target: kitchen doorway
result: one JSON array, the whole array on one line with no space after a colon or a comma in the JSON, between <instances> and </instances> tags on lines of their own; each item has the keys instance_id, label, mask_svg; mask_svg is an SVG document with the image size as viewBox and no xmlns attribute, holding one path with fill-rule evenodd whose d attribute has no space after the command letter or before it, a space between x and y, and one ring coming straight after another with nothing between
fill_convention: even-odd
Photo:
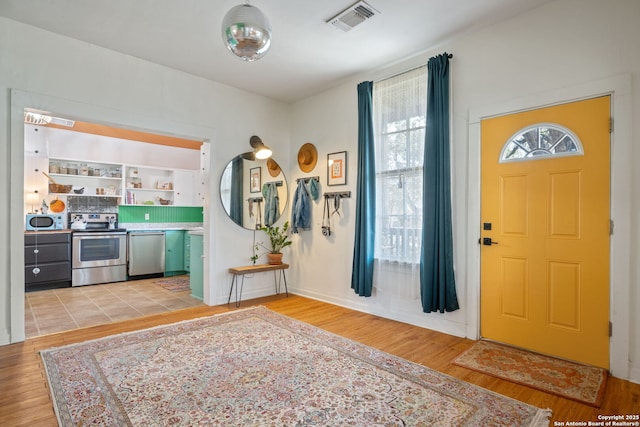
<instances>
[{"instance_id":1,"label":"kitchen doorway","mask_svg":"<svg viewBox=\"0 0 640 427\"><path fill-rule=\"evenodd\" d=\"M201 301L191 296L189 291L172 292L157 285L157 280L136 280L124 281L127 274L113 284L95 281L83 286L53 285L51 289L28 292L25 296L25 333L27 338L84 327L104 324L201 305ZM176 153L194 149L199 154L184 157L193 159L192 170L201 171L199 151L203 142L146 132L134 131L117 127L68 119L64 117L53 117L43 112L25 112L25 200L36 187L35 195L40 195L43 203L52 197L45 185L34 186L33 168L48 170L50 179L67 179L66 175L50 168L55 144L58 152L67 150L74 159L84 160L90 165L105 158L94 159L88 149L85 155L82 141L90 140L93 147L101 146L109 151L127 150L131 153L144 149L162 153L162 148L170 146L171 160L166 166L176 164ZM119 197L94 196L93 187L87 194L59 196L67 201L66 211L74 211L72 205L79 204L92 211L108 209L117 215L118 205L125 204L124 190L131 184L126 184ZM41 140L47 140L47 144L42 144L40 156L32 154L34 134ZM102 178L94 176L91 170L91 178L85 178L89 183L102 182ZM132 161L130 156L121 158L115 162ZM70 178L82 179L79 172ZM74 236L72 254L77 243ZM126 264L126 249L122 255ZM38 172L36 180L43 181ZM104 207L105 202L112 207ZM73 228L68 223L65 228ZM107 183L121 181L116 179ZM24 210L32 208L26 205Z\"/></svg>"},{"instance_id":2,"label":"kitchen doorway","mask_svg":"<svg viewBox=\"0 0 640 427\"><path fill-rule=\"evenodd\" d=\"M210 144L215 133L215 129L176 122L158 117L142 116L138 114L41 95L18 90L11 90L11 175L12 185L10 190L11 204L9 219L10 241L11 247L20 248L24 243L24 116L26 110L44 111L51 115L98 124L103 124L120 128L171 136L203 135L196 138L188 137L202 142L203 152L202 162L203 206L204 256L206 260L210 251L208 238L212 227L209 217L209 202L212 190L209 184L209 173L211 166ZM9 293L10 299L9 310L8 335L2 338L10 343L23 341L25 337L25 292L24 255L22 251L17 251L11 259L9 275ZM203 274L204 284L209 282L210 263L205 263ZM204 294L204 302L209 301L209 291L205 285Z\"/></svg>"}]
</instances>

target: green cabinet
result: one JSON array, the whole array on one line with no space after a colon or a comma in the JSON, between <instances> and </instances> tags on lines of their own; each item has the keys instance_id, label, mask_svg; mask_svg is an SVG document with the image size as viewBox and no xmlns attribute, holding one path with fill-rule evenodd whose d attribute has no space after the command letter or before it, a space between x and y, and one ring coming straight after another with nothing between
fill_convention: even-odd
<instances>
[{"instance_id":1,"label":"green cabinet","mask_svg":"<svg viewBox=\"0 0 640 427\"><path fill-rule=\"evenodd\" d=\"M193 233L190 236L190 282L191 294L194 298L203 299L203 234Z\"/></svg>"},{"instance_id":2,"label":"green cabinet","mask_svg":"<svg viewBox=\"0 0 640 427\"><path fill-rule=\"evenodd\" d=\"M165 276L172 276L186 273L184 257L184 245L185 231L181 230L167 230L165 233Z\"/></svg>"},{"instance_id":3,"label":"green cabinet","mask_svg":"<svg viewBox=\"0 0 640 427\"><path fill-rule=\"evenodd\" d=\"M184 235L184 251L183 249L184 257L184 268L188 274L190 271L190 253L191 235L189 232L185 232Z\"/></svg>"}]
</instances>

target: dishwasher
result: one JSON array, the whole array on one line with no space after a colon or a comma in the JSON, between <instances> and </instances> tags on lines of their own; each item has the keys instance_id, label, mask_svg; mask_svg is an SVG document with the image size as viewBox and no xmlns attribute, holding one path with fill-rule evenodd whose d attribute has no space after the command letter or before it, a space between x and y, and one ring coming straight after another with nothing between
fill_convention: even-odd
<instances>
[{"instance_id":1,"label":"dishwasher","mask_svg":"<svg viewBox=\"0 0 640 427\"><path fill-rule=\"evenodd\" d=\"M165 264L165 232L128 232L128 276L132 277L139 276L155 276L164 274Z\"/></svg>"}]
</instances>

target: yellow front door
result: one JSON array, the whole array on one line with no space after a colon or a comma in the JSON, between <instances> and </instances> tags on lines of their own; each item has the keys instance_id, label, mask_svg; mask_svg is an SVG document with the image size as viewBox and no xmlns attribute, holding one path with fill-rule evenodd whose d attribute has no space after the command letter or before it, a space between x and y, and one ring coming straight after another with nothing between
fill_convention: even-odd
<instances>
[{"instance_id":1,"label":"yellow front door","mask_svg":"<svg viewBox=\"0 0 640 427\"><path fill-rule=\"evenodd\" d=\"M609 333L610 135L609 131L610 105L609 95L597 98L486 119L481 122L482 155L481 164L481 335L485 338L542 353L603 367L609 368Z\"/></svg>"}]
</instances>

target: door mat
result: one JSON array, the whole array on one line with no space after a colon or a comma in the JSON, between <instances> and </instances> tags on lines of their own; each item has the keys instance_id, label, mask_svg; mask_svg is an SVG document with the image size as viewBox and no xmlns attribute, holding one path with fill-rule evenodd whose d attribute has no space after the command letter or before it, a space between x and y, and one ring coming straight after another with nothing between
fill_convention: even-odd
<instances>
[{"instance_id":1,"label":"door mat","mask_svg":"<svg viewBox=\"0 0 640 427\"><path fill-rule=\"evenodd\" d=\"M593 406L599 407L604 396L608 372L601 368L558 359L487 341L478 341L468 350L453 361L454 364L523 385Z\"/></svg>"},{"instance_id":2,"label":"door mat","mask_svg":"<svg viewBox=\"0 0 640 427\"><path fill-rule=\"evenodd\" d=\"M260 307L256 307L198 319L132 332L41 351L59 426L96 425L121 426L320 426L454 426L535 427L548 426L551 412L496 393Z\"/></svg>"},{"instance_id":3,"label":"door mat","mask_svg":"<svg viewBox=\"0 0 640 427\"><path fill-rule=\"evenodd\" d=\"M190 281L189 276L178 276L180 277L168 278L154 281L153 283L158 285L170 291L174 292L185 291L190 289Z\"/></svg>"}]
</instances>

